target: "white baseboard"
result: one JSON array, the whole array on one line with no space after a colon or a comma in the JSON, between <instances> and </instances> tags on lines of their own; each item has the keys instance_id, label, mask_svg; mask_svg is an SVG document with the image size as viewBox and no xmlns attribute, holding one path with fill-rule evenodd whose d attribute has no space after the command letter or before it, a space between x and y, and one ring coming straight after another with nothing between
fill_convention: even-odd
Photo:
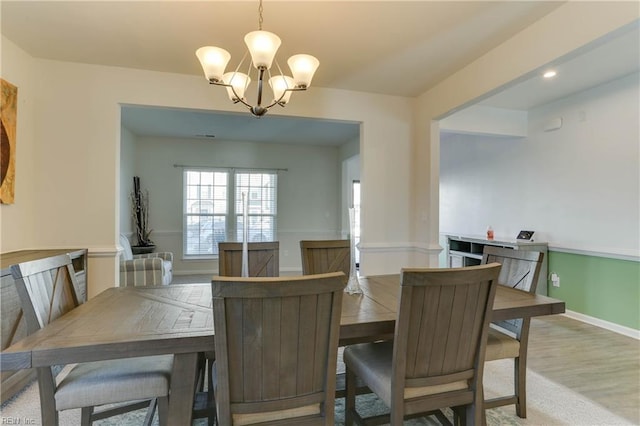
<instances>
[{"instance_id":1,"label":"white baseboard","mask_svg":"<svg viewBox=\"0 0 640 426\"><path fill-rule=\"evenodd\" d=\"M597 326L601 328L621 334L635 339L640 341L640 330L633 329L629 327L624 326L586 315L572 311L568 310L562 315L564 315L570 318L578 320L582 322Z\"/></svg>"}]
</instances>

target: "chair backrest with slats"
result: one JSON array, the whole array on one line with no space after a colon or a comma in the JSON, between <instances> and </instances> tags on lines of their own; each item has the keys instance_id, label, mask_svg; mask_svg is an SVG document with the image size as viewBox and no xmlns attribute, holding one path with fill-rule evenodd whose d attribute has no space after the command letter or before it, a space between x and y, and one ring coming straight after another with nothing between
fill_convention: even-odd
<instances>
[{"instance_id":1,"label":"chair backrest with slats","mask_svg":"<svg viewBox=\"0 0 640 426\"><path fill-rule=\"evenodd\" d=\"M77 285L71 259L67 254L58 256L20 263L10 266L27 325L28 334L32 334L78 306ZM41 406L44 413L54 413L55 421L57 425L57 414L54 397L56 386L55 376L60 372L60 367L41 367L36 369L37 373ZM48 424L48 419L43 419L44 424Z\"/></svg>"},{"instance_id":2,"label":"chair backrest with slats","mask_svg":"<svg viewBox=\"0 0 640 426\"><path fill-rule=\"evenodd\" d=\"M392 404L404 404L403 394L426 386L445 385L454 386L455 390L446 394L451 398L444 406L469 405L476 397L479 404L482 400L476 391L482 384L482 374L487 336L500 267L499 263L461 268L431 269L403 269L401 273L401 293L394 337L392 393Z\"/></svg>"},{"instance_id":3,"label":"chair backrest with slats","mask_svg":"<svg viewBox=\"0 0 640 426\"><path fill-rule=\"evenodd\" d=\"M247 243L248 249L248 272L250 277L275 277L279 276L279 241L271 242L251 242ZM218 242L219 252L219 258L218 263L220 276L240 277L242 274L242 243L238 242Z\"/></svg>"},{"instance_id":4,"label":"chair backrest with slats","mask_svg":"<svg viewBox=\"0 0 640 426\"><path fill-rule=\"evenodd\" d=\"M27 324L29 334L33 333L78 306L78 298L76 292L77 285L71 259L67 254L58 256L20 263L12 266L11 268Z\"/></svg>"},{"instance_id":5,"label":"chair backrest with slats","mask_svg":"<svg viewBox=\"0 0 640 426\"><path fill-rule=\"evenodd\" d=\"M350 273L351 265L350 240L302 240L300 243L302 263L302 271L304 275L326 273L340 271L344 273L347 281Z\"/></svg>"},{"instance_id":6,"label":"chair backrest with slats","mask_svg":"<svg viewBox=\"0 0 640 426\"><path fill-rule=\"evenodd\" d=\"M323 423L327 418L333 420L334 410L337 350L343 291L345 286L342 273L291 277L255 278L213 277L212 286L216 360L215 373L217 414L220 424L233 425L250 415L264 420L267 412L277 418L290 410L299 413L313 412Z\"/></svg>"},{"instance_id":7,"label":"chair backrest with slats","mask_svg":"<svg viewBox=\"0 0 640 426\"><path fill-rule=\"evenodd\" d=\"M500 275L498 279L499 284L531 293L536 291L544 255L542 252L518 250L506 248L490 246L485 246L482 260L482 264L486 264L494 262L500 263L502 266ZM519 340L524 321L521 319L512 319L512 320L493 322L497 325L507 330L516 334Z\"/></svg>"}]
</instances>

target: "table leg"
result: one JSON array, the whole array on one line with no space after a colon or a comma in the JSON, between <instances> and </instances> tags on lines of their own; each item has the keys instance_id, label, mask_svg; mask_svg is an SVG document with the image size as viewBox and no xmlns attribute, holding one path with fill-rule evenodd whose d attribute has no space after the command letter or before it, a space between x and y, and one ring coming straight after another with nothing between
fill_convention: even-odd
<instances>
[{"instance_id":1,"label":"table leg","mask_svg":"<svg viewBox=\"0 0 640 426\"><path fill-rule=\"evenodd\" d=\"M196 376L198 353L183 353L174 355L169 402L169 414L167 423L169 426L188 425L192 424L192 415L196 382Z\"/></svg>"}]
</instances>

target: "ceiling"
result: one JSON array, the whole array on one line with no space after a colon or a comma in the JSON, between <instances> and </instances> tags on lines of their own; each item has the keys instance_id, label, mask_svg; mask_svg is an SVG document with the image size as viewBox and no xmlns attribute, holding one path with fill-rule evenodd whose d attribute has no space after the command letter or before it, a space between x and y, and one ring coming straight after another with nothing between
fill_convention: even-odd
<instances>
[{"instance_id":1,"label":"ceiling","mask_svg":"<svg viewBox=\"0 0 640 426\"><path fill-rule=\"evenodd\" d=\"M284 65L288 56L302 52L317 56L321 63L310 89L314 86L410 97L419 95L561 5L563 2L519 1L264 1L264 29L279 34L283 41L276 59ZM39 58L203 76L194 51L202 45L217 45L230 51L232 57L229 67L234 69L244 53L243 35L257 28L257 1L15 1L1 0L1 33L32 56ZM276 140L287 143L321 143L340 144L358 135L358 124L271 116L257 121L239 107L239 113L220 114L189 110L175 111L163 108L147 109L133 106L123 110L123 123L135 133L177 137L202 137L210 135L227 140ZM483 104L507 108L525 109L638 70L638 34L636 25L634 30L592 50L557 62L558 76L551 85L542 86L537 76L527 76L494 96L482 100ZM203 79L203 91L209 87ZM295 133L295 141L286 138Z\"/></svg>"},{"instance_id":2,"label":"ceiling","mask_svg":"<svg viewBox=\"0 0 640 426\"><path fill-rule=\"evenodd\" d=\"M124 106L121 114L123 126L137 135L161 137L184 138L193 138L205 140L244 141L271 143L340 146L359 137L360 125L356 123L317 119L268 115L263 118L257 119L246 112L232 113L225 113L196 110L132 106Z\"/></svg>"},{"instance_id":3,"label":"ceiling","mask_svg":"<svg viewBox=\"0 0 640 426\"><path fill-rule=\"evenodd\" d=\"M502 89L497 93L478 103L494 107L521 110L527 110L605 83L640 70L640 27L637 22L633 26L621 29L581 49L542 67L540 71L526 76ZM555 70L557 74L553 79L543 79L542 74L548 70Z\"/></svg>"}]
</instances>

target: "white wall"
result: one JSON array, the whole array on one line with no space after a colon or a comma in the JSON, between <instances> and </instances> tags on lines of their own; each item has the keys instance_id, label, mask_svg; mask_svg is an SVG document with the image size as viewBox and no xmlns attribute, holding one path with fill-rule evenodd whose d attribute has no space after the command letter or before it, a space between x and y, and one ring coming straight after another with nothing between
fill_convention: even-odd
<instances>
[{"instance_id":1,"label":"white wall","mask_svg":"<svg viewBox=\"0 0 640 426\"><path fill-rule=\"evenodd\" d=\"M120 204L120 225L119 232L123 233L128 236L136 231L132 220L130 195L133 189L133 178L136 172L135 165L136 155L135 144L137 137L127 129L122 126L121 131L120 162L120 181L121 183L119 196Z\"/></svg>"},{"instance_id":2,"label":"white wall","mask_svg":"<svg viewBox=\"0 0 640 426\"><path fill-rule=\"evenodd\" d=\"M141 188L149 190L150 208L150 225L153 230L152 239L161 251L170 251L174 253L174 273L217 272L217 260L183 260L182 234L183 214L183 169L173 165L220 167L288 169L278 172L278 209L277 238L280 243L280 268L286 272L302 272L299 245L300 239L334 239L340 237L341 217L341 165L338 147L230 141L137 137L134 143L135 175L141 176Z\"/></svg>"},{"instance_id":3,"label":"white wall","mask_svg":"<svg viewBox=\"0 0 640 426\"><path fill-rule=\"evenodd\" d=\"M36 228L37 219L35 198L38 166L33 160L37 149L36 130L33 124L36 112L36 89L34 85L34 60L10 41L2 36L2 57L0 74L3 79L17 87L18 104L17 109L16 144L16 161L15 200L14 204L2 204L0 208L0 251L5 252L21 249L38 247Z\"/></svg>"},{"instance_id":4,"label":"white wall","mask_svg":"<svg viewBox=\"0 0 640 426\"><path fill-rule=\"evenodd\" d=\"M340 156L342 164L341 201L341 226L342 232L340 238L348 238L350 233L349 214L348 209L351 208L353 196L352 191L352 182L360 180L360 157L359 153L360 145L360 140L356 139L345 144L340 147Z\"/></svg>"},{"instance_id":5,"label":"white wall","mask_svg":"<svg viewBox=\"0 0 640 426\"><path fill-rule=\"evenodd\" d=\"M616 254L638 256L640 229L640 96L639 77L637 73L529 111L529 137L508 139L483 136L460 135L443 137L441 143L440 184L440 206L441 232L483 235L488 225L492 225L498 239L514 239L520 229L533 229L537 240L550 242L550 246ZM562 128L548 133L543 130L546 123L559 116L564 120Z\"/></svg>"}]
</instances>

